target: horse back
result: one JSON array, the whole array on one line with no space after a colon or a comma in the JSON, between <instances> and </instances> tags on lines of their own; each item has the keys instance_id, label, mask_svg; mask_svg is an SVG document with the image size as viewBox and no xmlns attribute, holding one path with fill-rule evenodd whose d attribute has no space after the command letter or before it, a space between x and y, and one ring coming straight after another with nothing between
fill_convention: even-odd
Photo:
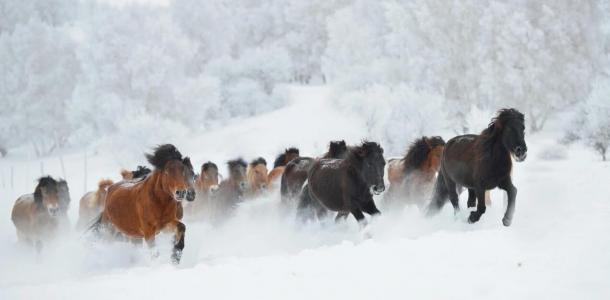
<instances>
[{"instance_id":1,"label":"horse back","mask_svg":"<svg viewBox=\"0 0 610 300\"><path fill-rule=\"evenodd\" d=\"M309 189L311 196L319 201L322 205L328 209L336 211L342 211L349 210L349 201L346 202L347 185L346 183L348 174L344 165L342 164L343 160L337 159L318 159L313 164L309 172L307 177Z\"/></svg>"}]
</instances>

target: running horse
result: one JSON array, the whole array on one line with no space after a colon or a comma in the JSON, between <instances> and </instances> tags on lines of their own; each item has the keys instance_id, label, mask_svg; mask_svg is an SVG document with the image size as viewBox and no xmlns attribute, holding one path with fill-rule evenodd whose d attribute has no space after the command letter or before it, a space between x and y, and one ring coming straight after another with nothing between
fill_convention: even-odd
<instances>
[{"instance_id":1,"label":"running horse","mask_svg":"<svg viewBox=\"0 0 610 300\"><path fill-rule=\"evenodd\" d=\"M219 174L217 165L210 161L209 161L202 164L200 174L195 178L196 200L185 206L188 216L197 219L201 217L209 218L211 216L209 212L213 210L213 199L219 188Z\"/></svg>"},{"instance_id":2,"label":"running horse","mask_svg":"<svg viewBox=\"0 0 610 300\"><path fill-rule=\"evenodd\" d=\"M11 215L11 219L16 228L18 240L27 244L34 245L39 254L45 242L52 240L56 235L60 224L61 209L59 185L58 181L49 176L39 178L33 194L28 194L20 196L16 201L13 207Z\"/></svg>"},{"instance_id":3,"label":"running horse","mask_svg":"<svg viewBox=\"0 0 610 300\"><path fill-rule=\"evenodd\" d=\"M214 200L216 209L215 214L225 217L237 204L243 200L243 196L247 193L248 188L246 171L247 165L243 159L237 158L238 159L231 160L227 162L229 174L229 177L220 183L217 195Z\"/></svg>"},{"instance_id":4,"label":"running horse","mask_svg":"<svg viewBox=\"0 0 610 300\"><path fill-rule=\"evenodd\" d=\"M309 172L307 182L301 194L298 209L298 213L301 217L305 217L308 211L316 214L318 218L324 216L328 210L338 212L337 218L346 217L350 212L363 227L366 223L363 212L372 215L376 215L380 213L373 200L373 194L378 195L385 191L384 176L385 160L383 156L383 149L378 143L366 141L360 145L350 148L345 159L317 159L313 164Z\"/></svg>"},{"instance_id":5,"label":"running horse","mask_svg":"<svg viewBox=\"0 0 610 300\"><path fill-rule=\"evenodd\" d=\"M97 190L88 192L80 199L79 204L79 215L76 227L80 230L87 229L87 225L95 221L100 214L103 210L108 187L115 183L109 179L103 179L98 182L98 186Z\"/></svg>"},{"instance_id":6,"label":"running horse","mask_svg":"<svg viewBox=\"0 0 610 300\"><path fill-rule=\"evenodd\" d=\"M501 109L486 129L478 135L471 134L454 137L446 143L442 157L440 169L434 189L434 195L428 209L428 214L433 214L439 211L449 198L456 214L459 210L458 190L462 187L466 187L469 192L467 207L474 207L476 202L477 210L471 212L468 221L472 223L477 222L486 211L485 196L486 191L498 187L506 191L508 196L507 207L502 221L504 226L510 226L513 218L517 190L511 179L512 164L511 155L518 162L525 161L527 154L527 146L524 138L525 134L524 115L515 109Z\"/></svg>"},{"instance_id":7,"label":"running horse","mask_svg":"<svg viewBox=\"0 0 610 300\"><path fill-rule=\"evenodd\" d=\"M250 162L247 169L247 177L249 188L247 193L249 197L255 197L260 195L267 190L268 186L268 176L267 163L265 159L260 157Z\"/></svg>"},{"instance_id":8,"label":"running horse","mask_svg":"<svg viewBox=\"0 0 610 300\"><path fill-rule=\"evenodd\" d=\"M270 184L274 184L280 176L284 173L285 167L288 163L300 156L299 149L294 147L286 148L284 152L276 157L273 168L268 175L268 181Z\"/></svg>"},{"instance_id":9,"label":"running horse","mask_svg":"<svg viewBox=\"0 0 610 300\"><path fill-rule=\"evenodd\" d=\"M431 191L439 168L445 142L440 136L435 136L431 137L422 137L414 141L410 146L406 154L403 158L391 159L388 162L388 175L389 187L384 199L387 199L392 202L396 202L400 199L408 203L414 203L421 207L426 199L426 195Z\"/></svg>"},{"instance_id":10,"label":"running horse","mask_svg":"<svg viewBox=\"0 0 610 300\"><path fill-rule=\"evenodd\" d=\"M297 157L287 164L281 178L281 187L280 185L281 199L282 203L288 203L298 196L307 178L308 172L314 161L314 159L310 157ZM336 141L331 141L327 152L320 158L330 158L343 159L347 154L348 148L344 140L340 140Z\"/></svg>"},{"instance_id":11,"label":"running horse","mask_svg":"<svg viewBox=\"0 0 610 300\"><path fill-rule=\"evenodd\" d=\"M179 204L182 200L193 201L195 197L195 191L193 185L194 172L189 157L184 157L171 143L156 147L153 153L146 155L148 162L154 166L154 171L139 182L125 181L109 186L107 195L105 207L98 221L94 226L107 226L115 229L127 237L135 240L144 239L150 248L154 246L155 236L162 231L170 231L174 233L174 245L171 258L172 262L176 264L180 262L182 252L184 248L185 225L179 221L176 214Z\"/></svg>"}]
</instances>

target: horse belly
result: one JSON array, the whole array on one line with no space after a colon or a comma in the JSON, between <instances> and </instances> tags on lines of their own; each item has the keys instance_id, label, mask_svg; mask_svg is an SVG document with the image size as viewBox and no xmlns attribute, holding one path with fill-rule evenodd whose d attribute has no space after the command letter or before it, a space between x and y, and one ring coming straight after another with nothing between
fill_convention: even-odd
<instances>
[{"instance_id":1,"label":"horse belly","mask_svg":"<svg viewBox=\"0 0 610 300\"><path fill-rule=\"evenodd\" d=\"M144 234L140 228L140 220L136 205L136 201L130 197L113 195L108 194L106 201L106 205L103 213L104 217L108 221L122 233L131 236L142 237Z\"/></svg>"}]
</instances>

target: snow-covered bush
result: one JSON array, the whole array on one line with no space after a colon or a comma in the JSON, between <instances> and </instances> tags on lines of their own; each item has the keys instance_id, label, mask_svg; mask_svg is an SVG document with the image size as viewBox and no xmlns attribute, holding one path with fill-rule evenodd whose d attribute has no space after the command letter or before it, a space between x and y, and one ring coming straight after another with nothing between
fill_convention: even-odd
<instances>
[{"instance_id":1,"label":"snow-covered bush","mask_svg":"<svg viewBox=\"0 0 610 300\"><path fill-rule=\"evenodd\" d=\"M607 152L610 145L610 80L606 79L597 83L593 91L586 101L580 104L574 115L573 120L568 126L566 133L566 141L582 140L587 145L597 152L605 162L607 158Z\"/></svg>"},{"instance_id":2,"label":"snow-covered bush","mask_svg":"<svg viewBox=\"0 0 610 300\"><path fill-rule=\"evenodd\" d=\"M384 149L391 155L401 155L413 140L424 135L439 135L444 129L446 116L442 107L443 99L437 95L415 89L403 84L393 86L373 85L365 89L346 93L338 93L336 103L342 110L355 113L366 123L367 135L371 139L384 142Z\"/></svg>"}]
</instances>

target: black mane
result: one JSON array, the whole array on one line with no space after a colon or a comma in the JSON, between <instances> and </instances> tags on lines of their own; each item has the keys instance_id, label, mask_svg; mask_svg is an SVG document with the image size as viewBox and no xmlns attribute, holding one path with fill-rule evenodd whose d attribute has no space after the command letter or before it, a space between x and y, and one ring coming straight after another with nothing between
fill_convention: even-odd
<instances>
[{"instance_id":1,"label":"black mane","mask_svg":"<svg viewBox=\"0 0 610 300\"><path fill-rule=\"evenodd\" d=\"M274 168L281 166L285 166L287 163L285 160L287 154L295 154L299 155L299 149L295 147L291 147L287 149L285 149L284 153L278 155L275 160L274 163Z\"/></svg>"},{"instance_id":2,"label":"black mane","mask_svg":"<svg viewBox=\"0 0 610 300\"><path fill-rule=\"evenodd\" d=\"M502 130L507 123L511 121L517 121L524 125L524 115L516 109L512 108L505 108L498 111L496 117L492 118L492 119L487 128L483 130L480 134L481 140L480 145L487 149L487 148L491 147L493 143L496 136L502 132Z\"/></svg>"},{"instance_id":3,"label":"black mane","mask_svg":"<svg viewBox=\"0 0 610 300\"><path fill-rule=\"evenodd\" d=\"M238 159L231 160L227 162L227 164L229 168L229 170L231 170L237 167L241 166L245 168L247 167L247 163L241 158L236 158Z\"/></svg>"},{"instance_id":4,"label":"black mane","mask_svg":"<svg viewBox=\"0 0 610 300\"><path fill-rule=\"evenodd\" d=\"M383 154L383 148L378 143L364 140L359 146L348 147L348 152L347 159L350 160L355 160L353 159L361 160L361 158L365 157L372 153L378 153Z\"/></svg>"},{"instance_id":5,"label":"black mane","mask_svg":"<svg viewBox=\"0 0 610 300\"><path fill-rule=\"evenodd\" d=\"M410 146L406 154L403 159L405 167L404 169L405 173L418 168L425 162L430 152L434 147L441 146L445 146L445 141L439 136L428 137L422 136L422 137L414 141Z\"/></svg>"},{"instance_id":6,"label":"black mane","mask_svg":"<svg viewBox=\"0 0 610 300\"><path fill-rule=\"evenodd\" d=\"M157 169L163 169L168 161L175 160L183 160L182 154L178 151L174 145L170 144L163 144L165 145L160 145L153 150L155 151L151 154L146 154L146 157L149 163Z\"/></svg>"},{"instance_id":7,"label":"black mane","mask_svg":"<svg viewBox=\"0 0 610 300\"><path fill-rule=\"evenodd\" d=\"M267 164L266 160L262 157L258 157L250 162L250 167L254 167L260 164L267 166Z\"/></svg>"},{"instance_id":8,"label":"black mane","mask_svg":"<svg viewBox=\"0 0 610 300\"><path fill-rule=\"evenodd\" d=\"M132 178L134 179L144 177L150 173L151 173L151 171L148 167L144 166L137 166L137 169L134 171L132 171Z\"/></svg>"},{"instance_id":9,"label":"black mane","mask_svg":"<svg viewBox=\"0 0 610 300\"><path fill-rule=\"evenodd\" d=\"M206 172L207 171L211 168L218 170L218 168L216 164L210 161L208 161L202 165L202 172Z\"/></svg>"},{"instance_id":10,"label":"black mane","mask_svg":"<svg viewBox=\"0 0 610 300\"><path fill-rule=\"evenodd\" d=\"M48 192L52 192L57 193L58 191L58 182L50 176L45 176L38 179L38 183L35 189L34 196L34 200L37 205L42 205L43 198L42 195L42 188L45 188Z\"/></svg>"},{"instance_id":11,"label":"black mane","mask_svg":"<svg viewBox=\"0 0 610 300\"><path fill-rule=\"evenodd\" d=\"M328 152L324 155L324 158L342 158L345 154L347 152L348 148L345 141L343 140L338 140L336 141L331 141L329 144L329 148Z\"/></svg>"}]
</instances>

